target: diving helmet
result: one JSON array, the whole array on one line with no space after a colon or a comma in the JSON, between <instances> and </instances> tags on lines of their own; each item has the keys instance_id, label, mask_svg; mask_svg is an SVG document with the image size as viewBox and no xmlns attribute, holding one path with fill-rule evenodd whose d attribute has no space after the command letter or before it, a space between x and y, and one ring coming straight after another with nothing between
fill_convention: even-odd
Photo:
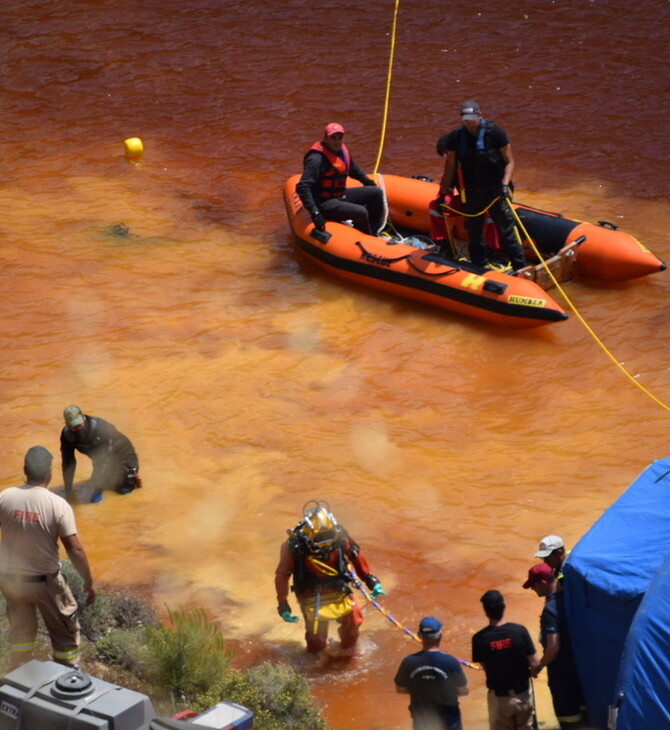
<instances>
[{"instance_id":1,"label":"diving helmet","mask_svg":"<svg viewBox=\"0 0 670 730\"><path fill-rule=\"evenodd\" d=\"M332 549L338 537L338 523L331 511L327 502L312 500L304 505L301 531L312 551L319 552Z\"/></svg>"}]
</instances>

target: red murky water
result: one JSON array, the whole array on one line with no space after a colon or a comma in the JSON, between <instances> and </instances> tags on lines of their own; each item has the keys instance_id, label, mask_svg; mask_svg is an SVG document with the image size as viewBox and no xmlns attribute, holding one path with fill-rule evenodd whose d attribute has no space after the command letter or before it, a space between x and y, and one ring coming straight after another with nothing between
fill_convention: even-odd
<instances>
[{"instance_id":1,"label":"red murky water","mask_svg":"<svg viewBox=\"0 0 670 730\"><path fill-rule=\"evenodd\" d=\"M387 2L333 6L327 3L91 0L74 3L24 1L3 4L0 79L0 270L3 487L20 482L22 454L35 442L57 451L62 409L72 402L115 423L137 445L146 489L126 497L107 495L103 504L77 506L78 527L99 581L148 586L157 605L206 605L238 648L240 660L281 659L302 665L301 629L278 621L272 578L280 542L308 499L323 498L359 542L387 590L384 606L413 629L421 615L435 614L446 621L445 649L467 660L471 634L485 623L478 598L491 586L506 593L510 619L526 622L535 636L541 603L520 588L541 536L558 532L572 545L650 461L667 455L667 411L630 383L598 347L577 318L533 332L504 331L345 285L313 270L293 253L280 190L326 122L341 121L357 162L371 170L380 146L394 4ZM387 129L380 172L440 176L435 138L455 125L460 101L472 97L510 134L517 161L517 199L586 220L609 220L627 229L665 259L670 258L668 87L664 64L670 5L653 2L525 2L475 6L465 0L400 2ZM614 356L662 403L670 403L668 275L614 287L572 282L565 289ZM415 647L382 616L368 609L359 656L352 665L305 670L334 728L394 730L410 726L405 699L395 695L392 681L398 662ZM469 670L473 693L461 702L467 730L487 727L483 677ZM146 155L138 167L124 160L123 140L142 137ZM553 723L545 680L537 682L540 720ZM111 232L121 222L130 228L127 238Z\"/></svg>"}]
</instances>

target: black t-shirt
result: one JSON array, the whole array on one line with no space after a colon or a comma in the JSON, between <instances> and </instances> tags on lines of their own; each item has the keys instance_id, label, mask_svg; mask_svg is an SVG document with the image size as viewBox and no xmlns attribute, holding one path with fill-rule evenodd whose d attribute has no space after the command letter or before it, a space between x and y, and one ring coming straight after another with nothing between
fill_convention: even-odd
<instances>
[{"instance_id":1,"label":"black t-shirt","mask_svg":"<svg viewBox=\"0 0 670 730\"><path fill-rule=\"evenodd\" d=\"M440 706L458 707L458 689L467 685L467 680L460 664L456 658L442 651L420 651L405 657L402 661L395 677L395 685L409 689L412 709L431 708L436 708Z\"/></svg>"},{"instance_id":2,"label":"black t-shirt","mask_svg":"<svg viewBox=\"0 0 670 730\"><path fill-rule=\"evenodd\" d=\"M513 623L507 623L496 626L489 626L476 633L472 638L472 656L474 661L484 665L488 689L524 691L528 687L529 673L528 657L535 653L535 647L527 629L521 625Z\"/></svg>"},{"instance_id":3,"label":"black t-shirt","mask_svg":"<svg viewBox=\"0 0 670 730\"><path fill-rule=\"evenodd\" d=\"M437 145L438 150L455 152L463 173L466 190L470 188L490 188L500 185L506 164L499 150L509 145L509 139L507 133L493 122L482 119L478 132L473 136L463 124L440 138Z\"/></svg>"},{"instance_id":4,"label":"black t-shirt","mask_svg":"<svg viewBox=\"0 0 670 730\"><path fill-rule=\"evenodd\" d=\"M471 135L464 126L459 126L450 132L441 140L443 149L454 151L458 153L461 149L461 139L462 129L464 132L463 138L468 148L474 150L476 146L478 135ZM507 133L503 129L493 122L486 120L488 126L487 135L487 147L494 149L501 149L509 144L509 139Z\"/></svg>"}]
</instances>

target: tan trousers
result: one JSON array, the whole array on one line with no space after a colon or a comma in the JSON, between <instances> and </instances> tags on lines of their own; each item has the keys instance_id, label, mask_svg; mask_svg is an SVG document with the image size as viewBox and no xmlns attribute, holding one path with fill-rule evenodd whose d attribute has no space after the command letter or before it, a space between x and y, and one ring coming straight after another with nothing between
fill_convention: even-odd
<instances>
[{"instance_id":1,"label":"tan trousers","mask_svg":"<svg viewBox=\"0 0 670 730\"><path fill-rule=\"evenodd\" d=\"M490 730L533 730L533 703L530 691L502 697L496 695L493 690L488 690L488 696L489 724Z\"/></svg>"},{"instance_id":2,"label":"tan trousers","mask_svg":"<svg viewBox=\"0 0 670 730\"><path fill-rule=\"evenodd\" d=\"M37 619L37 610L41 614L50 637L54 661L69 666L77 666L80 642L80 629L77 612L78 607L73 595L63 575L59 573L39 582L26 582L19 576L0 575L0 588L6 600L7 615L9 623L9 634L10 664L13 669L30 660L35 649L38 624Z\"/></svg>"}]
</instances>

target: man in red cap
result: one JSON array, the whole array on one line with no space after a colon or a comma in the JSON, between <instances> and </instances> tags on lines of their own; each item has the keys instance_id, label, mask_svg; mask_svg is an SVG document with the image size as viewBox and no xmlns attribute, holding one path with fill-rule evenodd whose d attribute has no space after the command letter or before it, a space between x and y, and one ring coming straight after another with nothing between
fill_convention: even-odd
<instances>
[{"instance_id":1,"label":"man in red cap","mask_svg":"<svg viewBox=\"0 0 670 730\"><path fill-rule=\"evenodd\" d=\"M377 235L385 223L385 214L383 193L355 162L343 140L345 130L341 124L333 122L325 126L322 140L313 144L304 157L304 169L296 190L305 208L309 213L317 230L325 231L325 220L342 221L351 220L356 228L369 235ZM362 183L364 187L346 188L347 176Z\"/></svg>"},{"instance_id":2,"label":"man in red cap","mask_svg":"<svg viewBox=\"0 0 670 730\"><path fill-rule=\"evenodd\" d=\"M564 603L564 594L551 566L545 563L540 563L531 567L522 588L534 590L537 595L545 599L545 603L540 619L540 642L543 648L543 653L538 664L532 671L532 676L537 677L544 667L547 667L549 689L551 693L554 710L562 730L588 727L582 690L572 649Z\"/></svg>"}]
</instances>

